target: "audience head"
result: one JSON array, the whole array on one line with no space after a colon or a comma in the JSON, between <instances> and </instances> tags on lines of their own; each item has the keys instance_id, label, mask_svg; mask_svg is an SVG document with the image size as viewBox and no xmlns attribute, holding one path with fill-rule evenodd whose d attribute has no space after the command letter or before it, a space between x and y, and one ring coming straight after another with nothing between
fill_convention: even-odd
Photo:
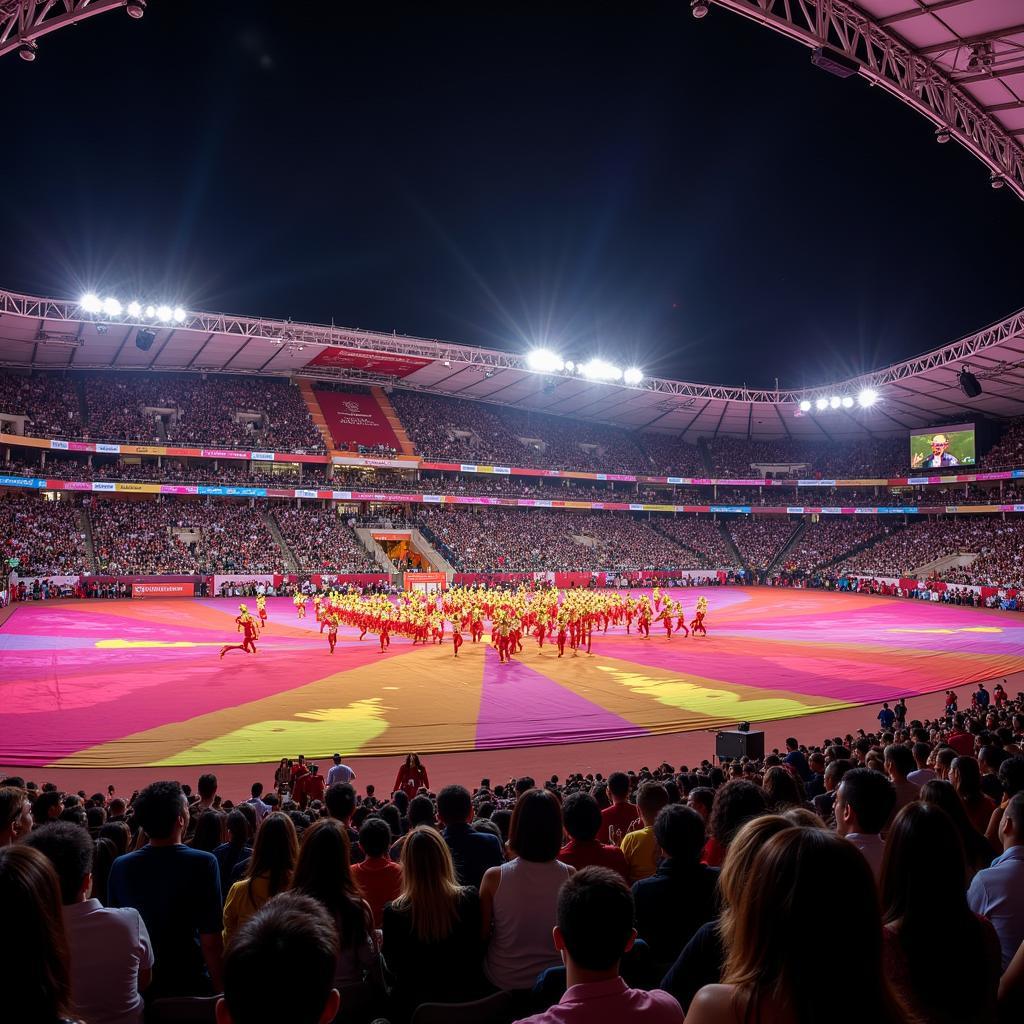
<instances>
[{"instance_id":1,"label":"audience head","mask_svg":"<svg viewBox=\"0 0 1024 1024\"><path fill-rule=\"evenodd\" d=\"M468 789L460 785L451 785L443 787L437 796L437 815L443 825L457 825L467 823L472 815L472 800Z\"/></svg>"},{"instance_id":2,"label":"audience head","mask_svg":"<svg viewBox=\"0 0 1024 1024\"><path fill-rule=\"evenodd\" d=\"M330 817L346 823L351 819L356 807L356 793L354 787L347 783L336 783L326 789L324 800Z\"/></svg>"},{"instance_id":3,"label":"audience head","mask_svg":"<svg viewBox=\"0 0 1024 1024\"><path fill-rule=\"evenodd\" d=\"M176 782L161 781L150 784L141 791L134 805L134 817L151 841L161 842L166 841L179 842L189 823L189 812L187 800L180 784Z\"/></svg>"},{"instance_id":4,"label":"audience head","mask_svg":"<svg viewBox=\"0 0 1024 1024\"><path fill-rule=\"evenodd\" d=\"M20 1024L50 1024L72 1016L69 971L69 955L63 920L58 878L47 857L40 851L20 843L0 848L0 905L3 909L3 926L0 930L0 960L13 981L3 999L3 1016Z\"/></svg>"},{"instance_id":5,"label":"audience head","mask_svg":"<svg viewBox=\"0 0 1024 1024\"><path fill-rule=\"evenodd\" d=\"M555 860L561 848L563 831L562 809L556 796L546 789L533 788L522 794L516 804L512 814L508 843L511 850L524 861L537 862L547 862Z\"/></svg>"},{"instance_id":6,"label":"audience head","mask_svg":"<svg viewBox=\"0 0 1024 1024\"><path fill-rule=\"evenodd\" d=\"M12 786L2 786L0 790L0 847L13 843L19 837L30 830L32 823L31 805L24 789Z\"/></svg>"},{"instance_id":7,"label":"audience head","mask_svg":"<svg viewBox=\"0 0 1024 1024\"><path fill-rule=\"evenodd\" d=\"M453 859L448 845L435 829L425 826L418 826L409 832L402 847L401 861L403 892L393 904L396 910L407 910L411 911L413 932L423 941L441 941L449 935L457 917L457 902L463 892L457 881Z\"/></svg>"},{"instance_id":8,"label":"audience head","mask_svg":"<svg viewBox=\"0 0 1024 1024\"><path fill-rule=\"evenodd\" d=\"M383 818L377 817L369 817L364 822L359 831L359 843L367 857L372 858L386 857L392 841L391 829Z\"/></svg>"},{"instance_id":9,"label":"audience head","mask_svg":"<svg viewBox=\"0 0 1024 1024\"><path fill-rule=\"evenodd\" d=\"M224 993L216 1008L217 1024L280 1024L285 1021L301 1024L326 1024L333 1020L339 1009L339 992L333 987L336 965L340 952L337 930L329 914L316 900L296 893L284 893L275 897L240 927L227 950L224 961ZM267 984L268 978L288 978L288 984Z\"/></svg>"},{"instance_id":10,"label":"audience head","mask_svg":"<svg viewBox=\"0 0 1024 1024\"><path fill-rule=\"evenodd\" d=\"M29 834L23 842L45 855L51 864L58 878L62 903L68 905L76 903L89 895L94 852L94 842L87 831L73 824L58 821L45 825Z\"/></svg>"},{"instance_id":11,"label":"audience head","mask_svg":"<svg viewBox=\"0 0 1024 1024\"><path fill-rule=\"evenodd\" d=\"M601 812L596 800L587 792L574 792L567 797L563 804L563 813L565 832L574 840L588 842L594 840L602 824Z\"/></svg>"},{"instance_id":12,"label":"audience head","mask_svg":"<svg viewBox=\"0 0 1024 1024\"><path fill-rule=\"evenodd\" d=\"M896 793L891 782L885 775L868 768L855 768L845 773L838 788L834 809L837 831L842 836L855 833L873 835L879 834L889 819L896 802Z\"/></svg>"},{"instance_id":13,"label":"audience head","mask_svg":"<svg viewBox=\"0 0 1024 1024\"><path fill-rule=\"evenodd\" d=\"M913 752L905 746L900 744L890 744L885 747L884 754L884 763L886 770L893 782L900 782L905 781L907 776L916 769L916 762Z\"/></svg>"},{"instance_id":14,"label":"audience head","mask_svg":"<svg viewBox=\"0 0 1024 1024\"><path fill-rule=\"evenodd\" d=\"M298 857L298 839L294 823L289 816L281 812L273 812L266 817L257 833L245 877L249 879L261 876L268 877L270 895L275 895L287 888L291 881Z\"/></svg>"},{"instance_id":15,"label":"audience head","mask_svg":"<svg viewBox=\"0 0 1024 1024\"><path fill-rule=\"evenodd\" d=\"M767 800L762 788L747 780L735 779L725 783L716 791L710 819L708 823L708 830L721 846L727 848L738 831L747 821L767 811Z\"/></svg>"},{"instance_id":16,"label":"audience head","mask_svg":"<svg viewBox=\"0 0 1024 1024\"><path fill-rule=\"evenodd\" d=\"M654 834L656 842L665 856L683 864L698 865L705 842L705 824L700 814L691 808L681 804L671 804L661 809L654 822Z\"/></svg>"},{"instance_id":17,"label":"audience head","mask_svg":"<svg viewBox=\"0 0 1024 1024\"><path fill-rule=\"evenodd\" d=\"M632 948L636 935L632 895L620 875L606 868L589 866L578 871L564 882L558 896L554 942L570 970L580 970L592 975L617 975L621 957Z\"/></svg>"},{"instance_id":18,"label":"audience head","mask_svg":"<svg viewBox=\"0 0 1024 1024\"><path fill-rule=\"evenodd\" d=\"M639 786L637 793L637 805L644 823L648 827L652 826L660 810L668 804L669 800L667 789L660 782L646 781Z\"/></svg>"}]
</instances>

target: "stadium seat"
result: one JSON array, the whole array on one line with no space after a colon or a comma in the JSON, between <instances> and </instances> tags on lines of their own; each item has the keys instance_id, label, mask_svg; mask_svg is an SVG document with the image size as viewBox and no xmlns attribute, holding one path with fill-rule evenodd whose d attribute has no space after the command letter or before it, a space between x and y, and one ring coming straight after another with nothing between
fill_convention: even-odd
<instances>
[{"instance_id":1,"label":"stadium seat","mask_svg":"<svg viewBox=\"0 0 1024 1024\"><path fill-rule=\"evenodd\" d=\"M169 997L155 1000L147 1009L146 1018L147 1024L216 1024L215 1009L220 996L209 997Z\"/></svg>"},{"instance_id":2,"label":"stadium seat","mask_svg":"<svg viewBox=\"0 0 1024 1024\"><path fill-rule=\"evenodd\" d=\"M524 998L522 993L510 992L497 992L485 998L466 1003L424 1003L417 1008L412 1017L412 1024L509 1024L524 1014Z\"/></svg>"}]
</instances>

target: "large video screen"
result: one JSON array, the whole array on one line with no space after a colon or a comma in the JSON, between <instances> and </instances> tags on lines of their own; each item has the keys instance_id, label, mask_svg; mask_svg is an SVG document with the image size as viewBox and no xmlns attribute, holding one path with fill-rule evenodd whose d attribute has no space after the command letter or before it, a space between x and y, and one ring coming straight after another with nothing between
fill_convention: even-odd
<instances>
[{"instance_id":1,"label":"large video screen","mask_svg":"<svg viewBox=\"0 0 1024 1024\"><path fill-rule=\"evenodd\" d=\"M974 466L976 461L975 424L958 424L949 426L910 433L910 465L912 469L927 469L962 466Z\"/></svg>"}]
</instances>

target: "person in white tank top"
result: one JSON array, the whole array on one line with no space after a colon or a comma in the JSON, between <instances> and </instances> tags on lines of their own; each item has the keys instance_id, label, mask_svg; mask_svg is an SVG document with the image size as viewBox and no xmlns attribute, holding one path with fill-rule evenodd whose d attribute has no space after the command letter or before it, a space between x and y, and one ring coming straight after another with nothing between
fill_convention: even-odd
<instances>
[{"instance_id":1,"label":"person in white tank top","mask_svg":"<svg viewBox=\"0 0 1024 1024\"><path fill-rule=\"evenodd\" d=\"M532 789L523 794L515 807L510 825L508 847L514 858L501 866L489 869L483 876L480 892L484 941L488 943L484 971L492 984L503 990L531 989L539 973L547 968L561 964L560 954L555 949L552 932L556 919L557 900L561 885L574 873L574 868L557 860L563 837L561 805L553 794L541 789Z\"/></svg>"}]
</instances>

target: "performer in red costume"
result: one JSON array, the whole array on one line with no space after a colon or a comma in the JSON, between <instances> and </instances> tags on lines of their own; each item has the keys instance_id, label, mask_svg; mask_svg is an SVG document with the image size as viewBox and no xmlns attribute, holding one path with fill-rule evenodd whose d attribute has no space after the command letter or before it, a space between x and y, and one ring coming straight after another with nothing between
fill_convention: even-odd
<instances>
[{"instance_id":1,"label":"performer in red costume","mask_svg":"<svg viewBox=\"0 0 1024 1024\"><path fill-rule=\"evenodd\" d=\"M685 620L685 613L681 602L676 603L677 619L675 630L681 632L686 638L690 635Z\"/></svg>"},{"instance_id":2,"label":"performer in red costume","mask_svg":"<svg viewBox=\"0 0 1024 1024\"><path fill-rule=\"evenodd\" d=\"M336 644L339 624L339 619L337 613L331 612L326 616L328 631L328 641L331 655L334 653Z\"/></svg>"},{"instance_id":3,"label":"performer in red costume","mask_svg":"<svg viewBox=\"0 0 1024 1024\"><path fill-rule=\"evenodd\" d=\"M389 629L390 623L386 620L381 620L379 632L380 649L381 653L386 651L390 644L390 633Z\"/></svg>"},{"instance_id":4,"label":"performer in red costume","mask_svg":"<svg viewBox=\"0 0 1024 1024\"><path fill-rule=\"evenodd\" d=\"M234 645L224 645L220 652L221 659L230 650L241 650L252 654L256 653L255 641L259 635L258 628L255 620L248 611L247 606L243 604L238 607L240 613L236 618L236 630L244 633L243 643Z\"/></svg>"},{"instance_id":5,"label":"performer in red costume","mask_svg":"<svg viewBox=\"0 0 1024 1024\"><path fill-rule=\"evenodd\" d=\"M690 626L691 634L696 637L698 634L707 637L707 630L703 623L708 607L708 602L706 597L700 596L697 601L695 617Z\"/></svg>"},{"instance_id":6,"label":"performer in red costume","mask_svg":"<svg viewBox=\"0 0 1024 1024\"><path fill-rule=\"evenodd\" d=\"M460 625L456 622L452 622L452 632L454 652L454 657L458 657L459 650L464 642L462 637Z\"/></svg>"},{"instance_id":7,"label":"performer in red costume","mask_svg":"<svg viewBox=\"0 0 1024 1024\"><path fill-rule=\"evenodd\" d=\"M560 619L557 637L558 657L561 658L563 656L567 637L567 633L564 621Z\"/></svg>"}]
</instances>

